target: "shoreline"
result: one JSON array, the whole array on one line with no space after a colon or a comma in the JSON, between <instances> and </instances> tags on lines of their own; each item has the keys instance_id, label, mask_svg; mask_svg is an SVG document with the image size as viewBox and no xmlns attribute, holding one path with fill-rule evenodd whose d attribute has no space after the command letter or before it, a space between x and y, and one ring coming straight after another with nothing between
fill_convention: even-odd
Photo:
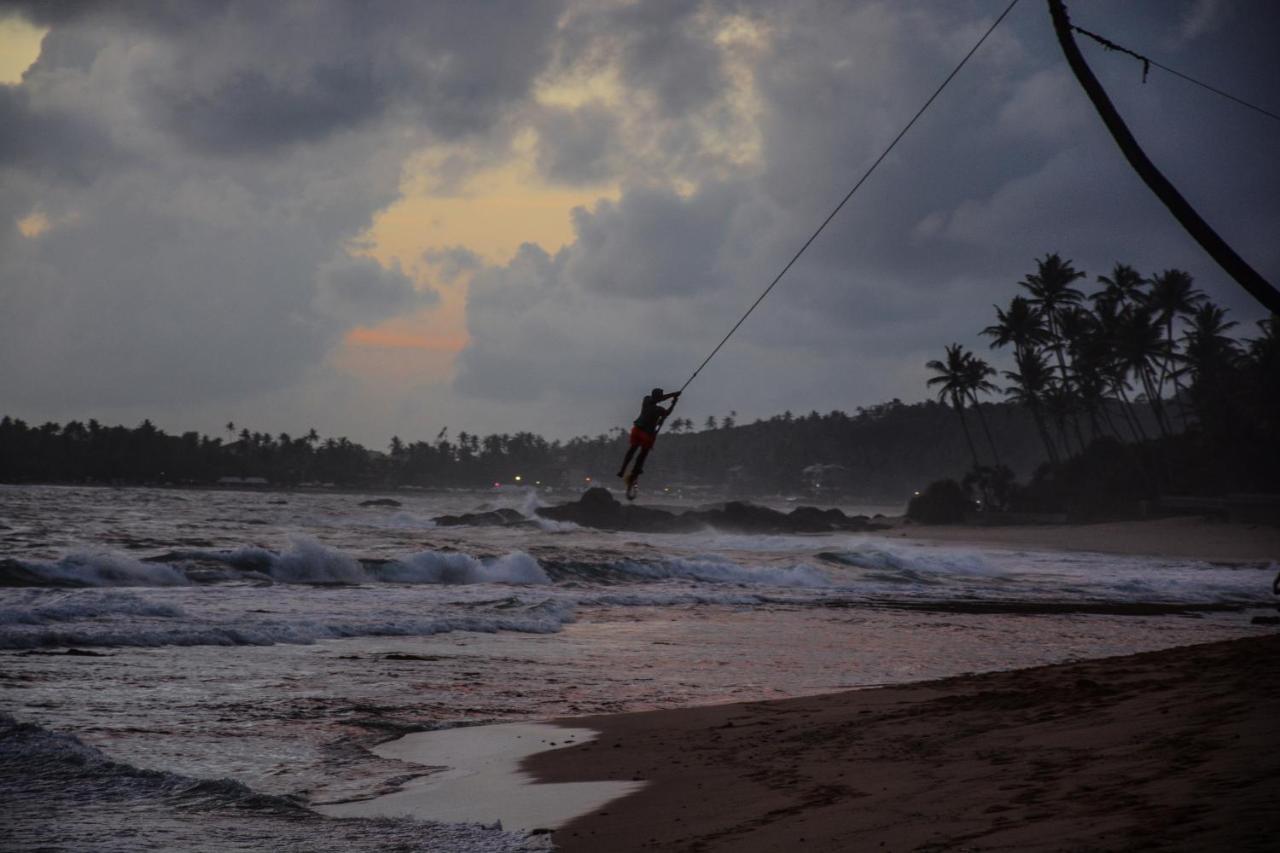
<instances>
[{"instance_id":1,"label":"shoreline","mask_svg":"<svg viewBox=\"0 0 1280 853\"><path fill-rule=\"evenodd\" d=\"M565 825L554 837L558 850L777 851L1000 849L1055 851L1091 849L1272 850L1280 833L1280 752L1275 748L1280 706L1280 633L1132 655L801 698L558 720L556 724L600 731L592 743L534 755L521 765L541 782L646 780L646 788Z\"/></svg>"},{"instance_id":2,"label":"shoreline","mask_svg":"<svg viewBox=\"0 0 1280 853\"><path fill-rule=\"evenodd\" d=\"M1265 564L1280 562L1280 526L1243 522L1224 521L1194 516L1178 516L1147 520L1131 520L1078 524L994 526L972 525L927 525L898 522L892 529L876 534L892 539L904 538L929 543L968 545L1009 549L1080 551L1128 556L1142 556L1236 564Z\"/></svg>"}]
</instances>

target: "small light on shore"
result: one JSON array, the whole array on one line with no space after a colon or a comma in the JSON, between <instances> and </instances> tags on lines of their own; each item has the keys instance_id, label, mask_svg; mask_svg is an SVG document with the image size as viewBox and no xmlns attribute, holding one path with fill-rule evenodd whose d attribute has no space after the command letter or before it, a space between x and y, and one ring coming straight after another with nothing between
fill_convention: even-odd
<instances>
[{"instance_id":1,"label":"small light on shore","mask_svg":"<svg viewBox=\"0 0 1280 853\"><path fill-rule=\"evenodd\" d=\"M520 483L522 479L521 475L515 475L514 480L515 482Z\"/></svg>"}]
</instances>

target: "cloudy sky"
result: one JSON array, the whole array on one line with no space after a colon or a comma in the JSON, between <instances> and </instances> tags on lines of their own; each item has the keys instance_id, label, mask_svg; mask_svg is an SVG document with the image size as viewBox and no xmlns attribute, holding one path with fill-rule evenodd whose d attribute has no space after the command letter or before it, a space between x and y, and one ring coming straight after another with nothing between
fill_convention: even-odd
<instances>
[{"instance_id":1,"label":"cloudy sky","mask_svg":"<svg viewBox=\"0 0 1280 853\"><path fill-rule=\"evenodd\" d=\"M443 426L484 432L529 429L562 438L627 424L649 386L679 386L999 12L1006 0L623 2L618 0L475 2L0 2L0 410L32 421L88 419L220 432L227 421L271 432L317 430L382 446L390 435L429 439ZM690 388L681 411L697 420L736 409L742 418L924 398L925 362L953 340L986 351L977 333L1046 251L1066 254L1093 277L1123 260L1148 273L1179 266L1247 326L1263 314L1180 230L1123 162L1060 58L1043 0L1024 0L790 274ZM1233 245L1270 281L1280 279L1280 125L1155 70L1144 86L1137 63L1087 43L1083 50L1153 159ZM1273 47L1280 34L1270 0L1073 0L1075 22L1261 105L1280 111Z\"/></svg>"}]
</instances>

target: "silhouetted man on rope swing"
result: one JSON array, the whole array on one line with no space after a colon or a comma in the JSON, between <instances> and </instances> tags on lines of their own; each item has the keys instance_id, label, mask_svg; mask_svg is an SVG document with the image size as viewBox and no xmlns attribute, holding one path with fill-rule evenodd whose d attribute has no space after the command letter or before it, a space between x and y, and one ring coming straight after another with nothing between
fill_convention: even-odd
<instances>
[{"instance_id":1,"label":"silhouetted man on rope swing","mask_svg":"<svg viewBox=\"0 0 1280 853\"><path fill-rule=\"evenodd\" d=\"M675 400L680 397L681 391L665 394L662 388L654 388L650 394L644 398L640 415L635 419L630 435L630 445L617 475L626 481L628 497L632 498L635 484L642 473L645 460L652 449L658 432L663 422L674 408L674 403L669 407L664 408L660 404L669 399ZM640 452L630 474L625 470L636 454L638 448Z\"/></svg>"}]
</instances>

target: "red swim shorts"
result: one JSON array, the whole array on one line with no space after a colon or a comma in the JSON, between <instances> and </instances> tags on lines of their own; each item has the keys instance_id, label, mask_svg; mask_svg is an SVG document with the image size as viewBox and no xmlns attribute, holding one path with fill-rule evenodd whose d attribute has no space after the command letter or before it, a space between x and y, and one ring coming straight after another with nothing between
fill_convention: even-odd
<instances>
[{"instance_id":1,"label":"red swim shorts","mask_svg":"<svg viewBox=\"0 0 1280 853\"><path fill-rule=\"evenodd\" d=\"M656 436L652 433L648 432L637 426L633 426L630 433L630 447L639 447L650 450L653 448Z\"/></svg>"}]
</instances>

